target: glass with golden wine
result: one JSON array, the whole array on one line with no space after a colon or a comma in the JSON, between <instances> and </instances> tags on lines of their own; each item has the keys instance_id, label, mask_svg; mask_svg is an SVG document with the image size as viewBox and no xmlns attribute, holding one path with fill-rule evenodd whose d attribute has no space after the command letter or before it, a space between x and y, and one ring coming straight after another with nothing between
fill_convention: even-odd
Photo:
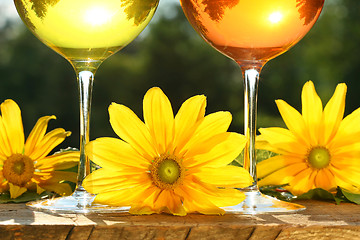
<instances>
[{"instance_id":1,"label":"glass with golden wine","mask_svg":"<svg viewBox=\"0 0 360 240\"><path fill-rule=\"evenodd\" d=\"M158 6L159 0L33 0L14 0L18 13L25 24L38 39L69 61L76 72L79 91L80 113L80 159L77 184L74 193L70 196L30 203L29 206L42 210L54 212L78 212L83 213L119 210L106 206L92 204L94 196L86 191L82 186L82 181L91 171L90 161L85 154L84 147L89 140L89 129L92 94L94 75L101 63L110 56L123 48L138 36L150 21Z\"/></svg>"},{"instance_id":2,"label":"glass with golden wine","mask_svg":"<svg viewBox=\"0 0 360 240\"><path fill-rule=\"evenodd\" d=\"M302 205L284 202L260 193L257 184L255 147L258 87L259 77L262 67L270 60L285 52L301 40L313 26L319 17L324 5L324 0L180 0L184 13L193 27L206 42L221 53L238 63L242 71L244 82L244 133L248 140L244 156L244 166L249 172L253 178L253 185L241 190L247 195L245 201L238 205L225 208L229 212L237 212L251 214L270 212L293 212L305 209Z\"/></svg>"}]
</instances>

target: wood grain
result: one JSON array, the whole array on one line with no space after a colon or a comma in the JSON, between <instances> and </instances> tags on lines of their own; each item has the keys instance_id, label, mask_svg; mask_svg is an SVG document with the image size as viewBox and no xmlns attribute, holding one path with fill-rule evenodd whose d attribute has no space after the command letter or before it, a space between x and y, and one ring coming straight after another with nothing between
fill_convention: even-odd
<instances>
[{"instance_id":1,"label":"wood grain","mask_svg":"<svg viewBox=\"0 0 360 240\"><path fill-rule=\"evenodd\" d=\"M39 212L28 209L24 204L0 204L0 240L40 240L44 239L57 240L95 240L99 239L110 240L126 239L135 240L139 239L178 240L203 240L222 239L229 240L233 239L240 240L286 240L339 239L360 240L360 206L353 204L344 203L337 205L332 202L310 201L299 201L298 203L308 207L305 211L293 214L270 214L252 215L226 214L222 216L208 216L197 214L191 214L185 217L170 216L166 214L145 216L133 216L126 213L91 214L86 215L80 214L67 214L61 215Z\"/></svg>"}]
</instances>

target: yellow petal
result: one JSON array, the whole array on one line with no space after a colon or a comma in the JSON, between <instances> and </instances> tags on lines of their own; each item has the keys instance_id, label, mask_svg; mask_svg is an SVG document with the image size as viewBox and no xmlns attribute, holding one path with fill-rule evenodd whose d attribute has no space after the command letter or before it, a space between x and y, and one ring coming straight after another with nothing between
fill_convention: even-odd
<instances>
[{"instance_id":1,"label":"yellow petal","mask_svg":"<svg viewBox=\"0 0 360 240\"><path fill-rule=\"evenodd\" d=\"M184 207L190 212L198 212L208 214L223 214L224 212L217 207L223 207L236 205L243 201L245 197L244 193L234 189L222 189L218 188L211 184L207 184L201 181L195 177L192 177L191 180L178 189L175 189L175 193L176 193L184 197ZM179 193L176 192L179 191Z\"/></svg>"},{"instance_id":2,"label":"yellow petal","mask_svg":"<svg viewBox=\"0 0 360 240\"><path fill-rule=\"evenodd\" d=\"M95 140L88 143L85 148L86 153L92 161L102 167L115 170L117 169L121 169L125 166L130 166L138 168L147 168L150 162L137 152L127 143L119 139L107 137L99 138Z\"/></svg>"},{"instance_id":3,"label":"yellow petal","mask_svg":"<svg viewBox=\"0 0 360 240\"><path fill-rule=\"evenodd\" d=\"M35 163L35 168L40 170L44 169L48 169L61 170L68 169L77 165L79 161L80 156L80 152L78 151L67 151L65 152L57 153L50 156L48 156L39 160Z\"/></svg>"},{"instance_id":4,"label":"yellow petal","mask_svg":"<svg viewBox=\"0 0 360 240\"><path fill-rule=\"evenodd\" d=\"M249 186L252 184L253 180L249 173L242 167L238 167L231 165L223 167L213 168L203 167L199 168L199 172L195 172L193 175L199 178L203 182L214 185L218 187L231 187L244 188Z\"/></svg>"},{"instance_id":5,"label":"yellow petal","mask_svg":"<svg viewBox=\"0 0 360 240\"><path fill-rule=\"evenodd\" d=\"M9 189L8 180L7 182L3 175L3 170L1 165L0 167L0 193L3 192L7 191Z\"/></svg>"},{"instance_id":6,"label":"yellow petal","mask_svg":"<svg viewBox=\"0 0 360 240\"><path fill-rule=\"evenodd\" d=\"M37 184L36 185L36 190L37 194L41 194L42 193L46 190L42 188Z\"/></svg>"},{"instance_id":7,"label":"yellow petal","mask_svg":"<svg viewBox=\"0 0 360 240\"><path fill-rule=\"evenodd\" d=\"M299 142L297 138L295 137L293 133L286 129L277 127L272 127L270 128L260 128L259 130L261 134L261 138L267 141L270 145L273 150L277 153L293 153L297 154L302 155L306 154L309 146L309 143ZM256 145L257 148L264 147L265 146L260 143Z\"/></svg>"},{"instance_id":8,"label":"yellow petal","mask_svg":"<svg viewBox=\"0 0 360 240\"><path fill-rule=\"evenodd\" d=\"M279 170L292 164L301 163L303 162L303 160L297 157L287 156L282 155L278 155L276 156L275 156L257 163L257 175L260 179L261 178L265 177L274 172Z\"/></svg>"},{"instance_id":9,"label":"yellow petal","mask_svg":"<svg viewBox=\"0 0 360 240\"><path fill-rule=\"evenodd\" d=\"M268 141L264 140L263 136L262 135L258 135L256 138L256 143L255 145L256 149L266 150L274 153L281 154L287 154L287 151L285 151L274 146L269 143Z\"/></svg>"},{"instance_id":10,"label":"yellow petal","mask_svg":"<svg viewBox=\"0 0 360 240\"><path fill-rule=\"evenodd\" d=\"M2 121L3 125L3 129L1 129L3 140L4 142L8 141L10 142L5 143L9 149L11 153L23 153L24 143L24 133L21 114L20 108L18 106L13 100L8 99L4 101L1 105ZM7 140L4 137L6 136Z\"/></svg>"},{"instance_id":11,"label":"yellow petal","mask_svg":"<svg viewBox=\"0 0 360 240\"><path fill-rule=\"evenodd\" d=\"M308 131L305 124L304 120L302 116L299 112L284 101L282 100L276 100L276 103L280 113L286 125L291 132L305 145L308 141Z\"/></svg>"},{"instance_id":12,"label":"yellow petal","mask_svg":"<svg viewBox=\"0 0 360 240\"><path fill-rule=\"evenodd\" d=\"M207 194L206 194L202 191L190 186L190 184L186 184L186 185L180 187L176 189L175 188L175 193L183 197L184 198L183 203L184 208L185 208L188 213L196 213L196 212L209 215L222 215L226 212L225 211L217 206L209 200L211 195ZM240 203L241 199L239 199Z\"/></svg>"},{"instance_id":13,"label":"yellow petal","mask_svg":"<svg viewBox=\"0 0 360 240\"><path fill-rule=\"evenodd\" d=\"M34 178L36 178L36 180L40 181L41 184L50 184L57 183L65 181L76 182L77 180L77 174L74 172L58 171L54 171L50 173L50 176L46 176L42 177L42 175L38 175L38 174L36 171L34 174Z\"/></svg>"},{"instance_id":14,"label":"yellow petal","mask_svg":"<svg viewBox=\"0 0 360 240\"><path fill-rule=\"evenodd\" d=\"M355 138L350 138L351 136L348 137L353 141L347 144L343 145L340 145L335 148L336 147L329 147L327 148L331 150L330 154L331 152L332 159L345 158L352 158L350 157L356 158L357 161L360 157L360 139L358 140ZM359 162L360 164L360 161L358 161Z\"/></svg>"},{"instance_id":15,"label":"yellow petal","mask_svg":"<svg viewBox=\"0 0 360 240\"><path fill-rule=\"evenodd\" d=\"M162 190L154 185L153 183L152 185L145 189L144 190L139 196L136 202L133 202L132 206L131 204L131 209L133 213L138 214L142 214L140 213L135 213L136 209L140 210L138 211L143 211L145 206L151 208L154 214L155 212L155 208L154 204L156 201Z\"/></svg>"},{"instance_id":16,"label":"yellow petal","mask_svg":"<svg viewBox=\"0 0 360 240\"><path fill-rule=\"evenodd\" d=\"M320 145L324 145L328 144L335 135L343 118L345 106L345 102L346 92L347 88L345 84L338 84L334 93L332 97L329 101L325 107L321 127L321 131L323 134L320 139Z\"/></svg>"},{"instance_id":17,"label":"yellow petal","mask_svg":"<svg viewBox=\"0 0 360 240\"><path fill-rule=\"evenodd\" d=\"M174 117L170 101L160 88L156 87L149 89L145 95L143 103L144 121L156 143L157 151L160 153L168 152L169 146L173 139Z\"/></svg>"},{"instance_id":18,"label":"yellow petal","mask_svg":"<svg viewBox=\"0 0 360 240\"><path fill-rule=\"evenodd\" d=\"M295 163L297 164L292 164L282 168L268 175L259 181L258 184L259 186L272 185L279 185L288 184L296 175L305 170L309 167L304 163Z\"/></svg>"},{"instance_id":19,"label":"yellow petal","mask_svg":"<svg viewBox=\"0 0 360 240\"><path fill-rule=\"evenodd\" d=\"M73 192L69 184L65 183L47 183L39 185L42 188L47 190L48 191L54 192L62 196L66 195L70 195Z\"/></svg>"},{"instance_id":20,"label":"yellow petal","mask_svg":"<svg viewBox=\"0 0 360 240\"><path fill-rule=\"evenodd\" d=\"M315 185L314 180L316 176L316 172L309 168L308 168L303 171L299 172L290 182L290 186L286 187L292 194L296 195L300 195L309 191L310 190L315 188Z\"/></svg>"},{"instance_id":21,"label":"yellow petal","mask_svg":"<svg viewBox=\"0 0 360 240\"><path fill-rule=\"evenodd\" d=\"M149 176L146 172L140 173L136 173L118 172L110 171L102 168L93 172L87 176L83 182L83 186L87 191L95 194L108 191L121 190L119 189L131 188L140 184L145 184L151 181Z\"/></svg>"},{"instance_id":22,"label":"yellow petal","mask_svg":"<svg viewBox=\"0 0 360 240\"><path fill-rule=\"evenodd\" d=\"M328 169L324 168L325 169L320 169L317 173L315 179L315 187L317 188L321 188L328 191L335 190L337 186L336 185L332 174Z\"/></svg>"},{"instance_id":23,"label":"yellow petal","mask_svg":"<svg viewBox=\"0 0 360 240\"><path fill-rule=\"evenodd\" d=\"M340 124L337 132L334 138L329 144L329 148L334 149L340 148L340 149L344 146L349 144L353 144L355 142L359 142L360 140L360 107L353 112L347 116L342 120Z\"/></svg>"},{"instance_id":24,"label":"yellow petal","mask_svg":"<svg viewBox=\"0 0 360 240\"><path fill-rule=\"evenodd\" d=\"M7 183L9 184L10 196L13 199L18 197L23 194L23 193L27 191L27 188L18 186L16 185L11 184L13 183Z\"/></svg>"},{"instance_id":25,"label":"yellow petal","mask_svg":"<svg viewBox=\"0 0 360 240\"><path fill-rule=\"evenodd\" d=\"M330 165L331 166L335 168L343 170L345 168L351 168L349 167L355 168L359 168L359 173L360 171L360 160L359 162L360 155L360 151L357 151L357 155L356 156L351 153L348 155L343 154L340 156L332 156L331 160Z\"/></svg>"},{"instance_id":26,"label":"yellow petal","mask_svg":"<svg viewBox=\"0 0 360 240\"><path fill-rule=\"evenodd\" d=\"M206 116L200 121L199 125L192 136L186 144L183 149L179 154L182 155L189 149L193 146L198 144L203 141L211 138L218 134L226 132L228 129L232 120L232 116L231 113L227 112L215 112L217 113L213 113Z\"/></svg>"},{"instance_id":27,"label":"yellow petal","mask_svg":"<svg viewBox=\"0 0 360 240\"><path fill-rule=\"evenodd\" d=\"M146 189L140 196L139 194L138 200L132 204L129 213L139 215L149 214L156 213L158 214L163 212L179 216L185 216L187 213L182 203L181 197L177 195L171 190L162 190L156 187L152 186Z\"/></svg>"},{"instance_id":28,"label":"yellow petal","mask_svg":"<svg viewBox=\"0 0 360 240\"><path fill-rule=\"evenodd\" d=\"M33 151L28 156L35 161L39 159L43 158L47 155L57 146L65 140L65 138L71 135L71 132L68 132L61 128L57 128L46 134L38 143L34 148Z\"/></svg>"},{"instance_id":29,"label":"yellow petal","mask_svg":"<svg viewBox=\"0 0 360 240\"><path fill-rule=\"evenodd\" d=\"M114 103L112 103L109 107L110 122L113 129L118 136L126 142L130 144L135 150L145 158L150 159L158 155L157 151L154 147L154 143L150 133L147 127L136 115L133 111L125 106Z\"/></svg>"},{"instance_id":30,"label":"yellow petal","mask_svg":"<svg viewBox=\"0 0 360 240\"><path fill-rule=\"evenodd\" d=\"M157 212L152 209L152 208L148 206L144 206L143 204L136 204L132 205L129 211L130 214L137 215L148 215L156 213Z\"/></svg>"},{"instance_id":31,"label":"yellow petal","mask_svg":"<svg viewBox=\"0 0 360 240\"><path fill-rule=\"evenodd\" d=\"M220 167L225 166L232 162L242 151L246 143L246 139L243 135L236 133L228 132L224 132L226 133L219 134L206 141L190 147L191 148L184 158L184 166L191 167L200 165L205 164L209 167Z\"/></svg>"},{"instance_id":32,"label":"yellow petal","mask_svg":"<svg viewBox=\"0 0 360 240\"><path fill-rule=\"evenodd\" d=\"M302 114L304 121L306 125L309 130L309 144L314 146L318 145L319 130L319 126L321 121L323 108L321 99L317 94L313 82L309 81L303 87L301 99L302 99Z\"/></svg>"},{"instance_id":33,"label":"yellow petal","mask_svg":"<svg viewBox=\"0 0 360 240\"><path fill-rule=\"evenodd\" d=\"M346 175L340 174L342 173L338 174L338 173L333 171L333 168L329 169L329 170L332 174L333 175L336 186L338 186L347 190L354 193L359 194L359 188L360 188L359 184L355 184L354 186L354 182L350 180L350 182L347 178Z\"/></svg>"},{"instance_id":34,"label":"yellow petal","mask_svg":"<svg viewBox=\"0 0 360 240\"><path fill-rule=\"evenodd\" d=\"M134 203L138 203L137 202L140 196L144 190L151 186L152 185L138 185L140 186L135 186L131 188L123 189L114 191L102 192L96 195L95 200L94 198L94 203L98 203L107 205L122 206L130 206Z\"/></svg>"},{"instance_id":35,"label":"yellow petal","mask_svg":"<svg viewBox=\"0 0 360 240\"><path fill-rule=\"evenodd\" d=\"M355 186L360 187L360 173L359 168L352 168L352 166L346 168L340 169L334 168L336 167L330 168L330 169L333 175L338 177L351 184Z\"/></svg>"},{"instance_id":36,"label":"yellow petal","mask_svg":"<svg viewBox=\"0 0 360 240\"><path fill-rule=\"evenodd\" d=\"M41 118L40 118L35 125L26 141L25 146L25 155L29 155L33 152L35 147L41 142L45 134L47 129L48 123L51 119L56 119L56 117L54 116L46 116Z\"/></svg>"},{"instance_id":37,"label":"yellow petal","mask_svg":"<svg viewBox=\"0 0 360 240\"><path fill-rule=\"evenodd\" d=\"M0 118L0 157L2 160L6 160L7 158L13 154L12 151L11 147L10 149L11 144L10 144L4 124L1 115Z\"/></svg>"},{"instance_id":38,"label":"yellow petal","mask_svg":"<svg viewBox=\"0 0 360 240\"><path fill-rule=\"evenodd\" d=\"M165 212L167 212L174 215L182 216L186 215L186 211L183 206L180 197L176 195L173 191L167 190L162 190L154 204L155 211L158 213Z\"/></svg>"},{"instance_id":39,"label":"yellow petal","mask_svg":"<svg viewBox=\"0 0 360 240\"><path fill-rule=\"evenodd\" d=\"M199 124L201 119L204 117L205 113L206 101L206 97L202 95L198 95L190 98L183 103L175 117L175 126L174 145L177 149L177 154L189 140L194 133L195 129Z\"/></svg>"},{"instance_id":40,"label":"yellow petal","mask_svg":"<svg viewBox=\"0 0 360 240\"><path fill-rule=\"evenodd\" d=\"M225 188L223 189L219 189L219 196L210 198L211 202L213 202L216 206L223 207L234 206L240 203L245 200L245 194L242 192L236 189L231 189Z\"/></svg>"}]
</instances>

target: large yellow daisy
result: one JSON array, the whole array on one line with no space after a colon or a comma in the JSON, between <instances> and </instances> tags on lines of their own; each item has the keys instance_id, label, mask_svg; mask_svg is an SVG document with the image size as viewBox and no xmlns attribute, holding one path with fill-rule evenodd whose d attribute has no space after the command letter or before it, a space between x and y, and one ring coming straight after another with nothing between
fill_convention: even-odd
<instances>
[{"instance_id":1,"label":"large yellow daisy","mask_svg":"<svg viewBox=\"0 0 360 240\"><path fill-rule=\"evenodd\" d=\"M263 148L280 154L261 162L257 166L260 186L289 184L286 188L295 195L299 195L317 187L334 193L338 186L354 193L360 193L360 108L343 119L346 93L346 84L338 84L332 97L323 110L322 102L315 90L313 83L309 81L304 86L302 92L302 115L296 110L281 99L276 101L280 113L288 129L280 128L266 128L260 129L262 142L258 142L258 148Z\"/></svg>"},{"instance_id":2,"label":"large yellow daisy","mask_svg":"<svg viewBox=\"0 0 360 240\"><path fill-rule=\"evenodd\" d=\"M201 95L195 96L185 101L174 118L171 105L165 94L158 88L152 88L146 93L143 102L144 123L127 107L114 103L109 106L110 123L114 131L122 139L112 138L99 138L87 144L85 151L94 162L102 167L86 177L83 186L90 192L96 194L95 202L103 204L122 206L131 206L130 213L137 214L148 214L165 212L176 215L185 215L191 212L197 212L207 214L221 214L225 213L220 207L235 205L244 200L244 194L231 187L245 187L251 185L251 177L243 168L229 165L241 152L246 141L243 135L227 131L232 119L230 112L218 112L205 116L206 98Z\"/></svg>"},{"instance_id":3,"label":"large yellow daisy","mask_svg":"<svg viewBox=\"0 0 360 240\"><path fill-rule=\"evenodd\" d=\"M59 128L45 134L49 120L55 119L55 116L46 116L39 119L25 142L21 113L20 109L16 103L12 100L5 100L1 105L0 128L0 192L10 191L11 198L15 198L21 195L29 189L35 191L40 194L45 190L58 193L59 195L71 194L71 187L63 181L76 182L76 173L63 171L74 166L78 163L79 155L79 151L67 151L48 156L47 155L68 136L72 133Z\"/></svg>"}]
</instances>

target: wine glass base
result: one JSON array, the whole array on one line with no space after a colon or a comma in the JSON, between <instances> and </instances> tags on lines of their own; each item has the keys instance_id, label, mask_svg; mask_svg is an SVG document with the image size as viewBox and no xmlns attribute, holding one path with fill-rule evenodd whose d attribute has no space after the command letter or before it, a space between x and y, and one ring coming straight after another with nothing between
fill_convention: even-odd
<instances>
[{"instance_id":1,"label":"wine glass base","mask_svg":"<svg viewBox=\"0 0 360 240\"><path fill-rule=\"evenodd\" d=\"M75 191L71 196L54 198L50 199L41 200L27 203L26 206L32 209L37 211L41 211L51 213L66 214L79 213L83 214L96 213L111 213L128 212L130 207L120 207L112 206L97 204L93 204L94 197L96 196L85 191Z\"/></svg>"},{"instance_id":2,"label":"wine glass base","mask_svg":"<svg viewBox=\"0 0 360 240\"><path fill-rule=\"evenodd\" d=\"M292 213L304 210L306 209L304 206L279 200L277 199L263 194L257 190L252 191L248 191L244 192L246 196L245 200L241 203L237 205L233 206L226 207L222 208L228 213L252 214L280 213Z\"/></svg>"}]
</instances>

